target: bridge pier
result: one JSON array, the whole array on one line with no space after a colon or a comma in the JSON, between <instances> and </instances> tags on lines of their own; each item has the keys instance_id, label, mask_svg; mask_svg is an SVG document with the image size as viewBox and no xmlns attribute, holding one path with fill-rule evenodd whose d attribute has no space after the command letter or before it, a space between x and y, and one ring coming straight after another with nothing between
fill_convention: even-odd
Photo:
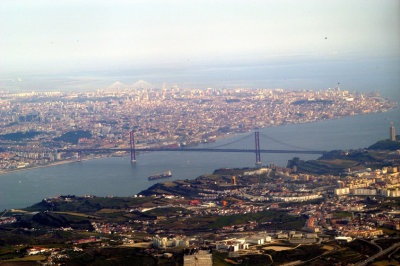
<instances>
[{"instance_id":1,"label":"bridge pier","mask_svg":"<svg viewBox=\"0 0 400 266\"><path fill-rule=\"evenodd\" d=\"M77 162L81 162L82 160L82 151L78 151L76 154Z\"/></svg>"},{"instance_id":2,"label":"bridge pier","mask_svg":"<svg viewBox=\"0 0 400 266\"><path fill-rule=\"evenodd\" d=\"M261 160L260 151L259 134L259 133L257 130L255 133L254 131L255 137L255 149L256 159L256 163L254 163L258 166L260 166L262 164Z\"/></svg>"},{"instance_id":3,"label":"bridge pier","mask_svg":"<svg viewBox=\"0 0 400 266\"><path fill-rule=\"evenodd\" d=\"M132 130L130 133L130 148L131 162L136 162L136 155L135 142L134 133Z\"/></svg>"}]
</instances>

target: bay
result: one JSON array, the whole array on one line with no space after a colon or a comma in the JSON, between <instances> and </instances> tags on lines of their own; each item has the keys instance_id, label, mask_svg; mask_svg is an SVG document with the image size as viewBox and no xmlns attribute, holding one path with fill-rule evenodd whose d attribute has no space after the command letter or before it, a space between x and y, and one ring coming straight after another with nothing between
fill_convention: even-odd
<instances>
[{"instance_id":1,"label":"bay","mask_svg":"<svg viewBox=\"0 0 400 266\"><path fill-rule=\"evenodd\" d=\"M153 152L138 154L136 164L130 164L130 157L110 157L28 170L4 174L0 176L0 209L21 208L29 206L47 197L52 197L60 194L64 195L129 196L136 194L161 180L149 181L148 176L169 170L173 172L173 177L161 181L184 179L192 179L204 174L209 174L219 168L234 168L253 167L255 162L255 154L251 153L174 152ZM287 149L304 148L310 150L355 149L367 147L377 141L388 138L390 122L393 121L396 129L400 129L400 108L396 108L384 113L368 114L302 124L286 125L260 129L260 143L261 149ZM225 145L224 148L237 148L254 149L254 137L252 133L233 135L209 144L200 144L199 148ZM289 154L260 154L263 164L273 163L282 166L286 166L287 160L296 156L304 160L317 158L319 155Z\"/></svg>"}]
</instances>

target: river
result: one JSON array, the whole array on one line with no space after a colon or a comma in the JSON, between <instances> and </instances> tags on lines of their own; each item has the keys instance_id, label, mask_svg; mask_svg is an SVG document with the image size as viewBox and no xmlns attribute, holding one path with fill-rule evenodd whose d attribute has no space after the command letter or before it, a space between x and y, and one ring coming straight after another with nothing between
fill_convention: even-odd
<instances>
[{"instance_id":1,"label":"river","mask_svg":"<svg viewBox=\"0 0 400 266\"><path fill-rule=\"evenodd\" d=\"M0 210L7 208L23 208L40 201L44 198L62 194L108 196L131 196L149 187L158 181L148 181L147 176L171 170L174 176L167 180L186 179L192 179L203 174L210 174L216 169L225 167L232 168L253 167L255 163L255 154L249 153L175 152L152 152L137 155L137 163L131 165L129 157L110 157L28 170L0 175ZM288 125L260 129L260 143L261 149L293 149L293 146L303 147L312 150L354 149L367 147L379 140L388 138L390 122L393 121L399 135L400 125L400 107L384 113L368 114L302 124ZM254 148L254 137L250 132L248 137L244 139L244 135L236 135L221 139L214 143L200 145L199 147L213 147L239 140L239 142L223 147L226 148ZM287 154L260 154L263 164L273 163L286 167L287 160L296 156L302 159L313 159L318 157L317 155ZM282 143L273 142L277 140Z\"/></svg>"}]
</instances>

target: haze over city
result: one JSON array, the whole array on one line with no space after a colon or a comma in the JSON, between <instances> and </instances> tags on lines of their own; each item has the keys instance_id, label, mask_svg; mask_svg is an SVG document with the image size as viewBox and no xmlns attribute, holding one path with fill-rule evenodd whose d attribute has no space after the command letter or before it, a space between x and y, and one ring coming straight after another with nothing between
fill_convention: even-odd
<instances>
[{"instance_id":1,"label":"haze over city","mask_svg":"<svg viewBox=\"0 0 400 266\"><path fill-rule=\"evenodd\" d=\"M347 88L369 91L386 90L381 86L382 80L388 81L392 87L399 83L400 57L399 48L400 44L399 1L393 1L227 1L105 1L5 1L0 2L0 53L2 57L0 64L0 87L15 90L103 89L117 85L121 87L149 86L170 88L174 86L193 88L222 87L318 89L333 87L339 82Z\"/></svg>"}]
</instances>

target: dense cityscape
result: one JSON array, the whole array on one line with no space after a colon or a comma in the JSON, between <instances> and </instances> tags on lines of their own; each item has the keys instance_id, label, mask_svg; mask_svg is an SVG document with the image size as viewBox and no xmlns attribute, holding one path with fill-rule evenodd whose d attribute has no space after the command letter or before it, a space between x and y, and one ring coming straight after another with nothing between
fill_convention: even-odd
<instances>
[{"instance_id":1,"label":"dense cityscape","mask_svg":"<svg viewBox=\"0 0 400 266\"><path fill-rule=\"evenodd\" d=\"M4 91L0 93L0 142L2 149L0 153L0 166L2 171L7 171L45 165L57 162L77 160L78 154L69 152L63 152L62 149L81 148L129 148L129 132L134 131L137 148L160 147L184 147L206 142L213 142L218 138L237 133L249 132L254 129L280 125L309 122L375 112L384 112L397 104L375 94L363 94L340 89L288 91L279 89L210 89L201 90L177 89L119 89L77 93L53 92L9 93ZM91 154L83 154L79 156L91 158Z\"/></svg>"}]
</instances>

